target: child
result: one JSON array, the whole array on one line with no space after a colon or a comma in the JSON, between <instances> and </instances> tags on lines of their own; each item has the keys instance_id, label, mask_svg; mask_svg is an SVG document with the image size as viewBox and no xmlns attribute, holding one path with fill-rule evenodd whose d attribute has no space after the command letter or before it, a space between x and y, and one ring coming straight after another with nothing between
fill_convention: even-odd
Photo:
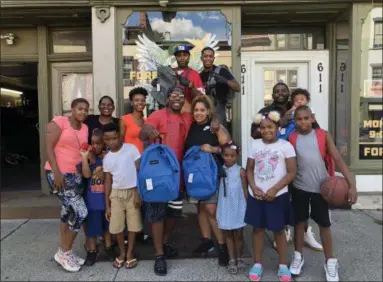
<instances>
[{"instance_id":1,"label":"child","mask_svg":"<svg viewBox=\"0 0 383 282\"><path fill-rule=\"evenodd\" d=\"M247 189L247 184L246 171L236 163L240 149L239 146L231 141L222 146L222 153L224 161L224 168L226 172L226 176L221 179L218 196L217 217L218 227L223 230L226 240L229 256L228 273L234 274L245 269L246 266L242 257L243 245L243 228L246 224L244 222L244 218L246 210Z\"/></svg>"},{"instance_id":2,"label":"child","mask_svg":"<svg viewBox=\"0 0 383 282\"><path fill-rule=\"evenodd\" d=\"M87 237L87 256L85 262L86 265L91 266L95 264L97 256L97 249L96 247L97 237L104 235L105 243L105 251L108 257L113 260L115 259L116 255L113 249L111 235L108 230L109 228L105 216L105 202L104 179L102 159L104 146L103 133L101 130L94 130L91 139L91 147L87 150L81 150L82 160L81 164L78 167L79 172L86 178L87 184L87 189L85 195L85 200L88 211L86 235ZM94 156L90 151L93 146Z\"/></svg>"},{"instance_id":3,"label":"child","mask_svg":"<svg viewBox=\"0 0 383 282\"><path fill-rule=\"evenodd\" d=\"M297 107L303 105L308 105L310 102L310 94L306 89L298 88L291 93L291 100L293 105L291 109L285 113L285 118L283 119L287 120L287 124L283 125L280 130L278 134L279 138L281 138L285 140L288 140L289 135L293 132L295 131L294 113ZM313 128L320 128L319 124L316 121L314 113L313 114Z\"/></svg>"},{"instance_id":4,"label":"child","mask_svg":"<svg viewBox=\"0 0 383 282\"><path fill-rule=\"evenodd\" d=\"M327 281L339 281L338 271L339 267L338 262L333 255L331 230L330 229L331 223L329 215L328 203L324 199L320 193L320 188L323 181L327 179L329 175L324 161L319 150L317 135L318 131L324 132L327 152L332 157L349 184L350 188L348 196L349 203L352 204L356 202L356 187L354 178L351 174L347 166L342 159L329 133L320 129L314 130L312 126L313 118L311 110L307 105L297 107L295 111L295 120L297 127L296 145L297 163L297 177L293 183L292 196L292 202L296 224L295 229L295 250L293 260L289 269L293 275L299 275L304 264L304 259L302 255L304 226L306 221L311 217L319 226L321 240L323 245L326 262L324 266ZM311 205L311 213L308 212ZM293 136L289 136L291 141Z\"/></svg>"},{"instance_id":5,"label":"child","mask_svg":"<svg viewBox=\"0 0 383 282\"><path fill-rule=\"evenodd\" d=\"M304 105L308 105L310 101L310 93L306 89L298 88L291 93L291 100L294 106L285 114L287 121L288 119L288 124L281 128L278 134L279 138L287 140L291 133L295 131L296 126L294 120L294 112L298 106ZM323 251L322 245L316 241L314 234L312 231L312 227L308 225L307 221L305 228L304 243L312 249L318 251ZM289 238L288 243L292 237L289 229L287 227L286 230L287 238ZM313 123L313 128L320 128L319 124L315 121L315 116L313 115L314 120ZM276 247L276 243L274 241L273 246Z\"/></svg>"},{"instance_id":6,"label":"child","mask_svg":"<svg viewBox=\"0 0 383 282\"><path fill-rule=\"evenodd\" d=\"M136 233L142 231L142 224L140 208L141 204L141 200L137 190L137 172L139 165L140 154L136 146L129 144L121 144L120 139L119 126L113 123L104 126L104 140L110 150L106 155L104 159L106 215L107 219L110 220L110 233L115 234L119 248L120 254L113 263L113 267L120 268L125 264L126 268L131 269L137 266L137 259L134 254L134 249ZM124 236L124 230L127 223L128 229L128 249L125 253Z\"/></svg>"},{"instance_id":7,"label":"child","mask_svg":"<svg viewBox=\"0 0 383 282\"><path fill-rule=\"evenodd\" d=\"M277 137L280 117L279 112L273 112L262 114L257 114L253 122L260 125L260 132L263 139L252 140L251 146L249 151L246 169L250 196L248 197L247 206L245 217L245 223L253 226L253 238L254 264L249 273L250 280L255 281L260 281L263 272L263 268L261 262L264 243L264 234L266 229L273 231L276 239L277 249L279 257L279 269L278 274L280 281L291 281L291 274L287 265L287 244L284 229L285 225L293 225L293 215L290 201L288 193L288 184L293 181L296 175L296 161L294 148L290 143Z\"/></svg>"}]
</instances>

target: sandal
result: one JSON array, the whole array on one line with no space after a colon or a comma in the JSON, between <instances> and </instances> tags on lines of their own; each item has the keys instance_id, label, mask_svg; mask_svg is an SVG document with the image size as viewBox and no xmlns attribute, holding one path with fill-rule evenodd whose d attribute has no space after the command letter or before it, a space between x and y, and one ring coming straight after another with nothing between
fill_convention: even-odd
<instances>
[{"instance_id":1,"label":"sandal","mask_svg":"<svg viewBox=\"0 0 383 282\"><path fill-rule=\"evenodd\" d=\"M155 274L159 276L163 276L167 275L167 267L165 259L163 255L161 256L157 256L155 260L154 269Z\"/></svg>"},{"instance_id":2,"label":"sandal","mask_svg":"<svg viewBox=\"0 0 383 282\"><path fill-rule=\"evenodd\" d=\"M113 262L113 267L118 268L116 269L120 269L124 264L124 260L120 260L117 256Z\"/></svg>"},{"instance_id":3,"label":"sandal","mask_svg":"<svg viewBox=\"0 0 383 282\"><path fill-rule=\"evenodd\" d=\"M133 269L134 268L138 265L138 261L137 258L132 258L134 259L126 260L125 264L125 268L129 269Z\"/></svg>"},{"instance_id":4,"label":"sandal","mask_svg":"<svg viewBox=\"0 0 383 282\"><path fill-rule=\"evenodd\" d=\"M233 274L239 273L238 272L238 268L236 262L236 261L237 260L233 259L229 261L227 268L228 273Z\"/></svg>"},{"instance_id":5,"label":"sandal","mask_svg":"<svg viewBox=\"0 0 383 282\"><path fill-rule=\"evenodd\" d=\"M242 272L243 271L246 269L246 264L243 259L244 258L237 258L237 265L238 271Z\"/></svg>"}]
</instances>

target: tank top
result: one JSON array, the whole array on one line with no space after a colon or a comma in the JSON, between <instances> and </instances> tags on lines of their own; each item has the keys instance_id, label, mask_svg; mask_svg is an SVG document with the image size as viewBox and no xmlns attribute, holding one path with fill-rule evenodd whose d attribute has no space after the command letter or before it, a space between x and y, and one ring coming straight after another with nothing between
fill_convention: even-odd
<instances>
[{"instance_id":1,"label":"tank top","mask_svg":"<svg viewBox=\"0 0 383 282\"><path fill-rule=\"evenodd\" d=\"M193 122L189 130L185 143L185 152L190 148L193 146L200 146L206 144L208 144L214 147L219 146L219 142L218 137L217 135L211 132L210 125L210 120L205 123L201 124L194 122ZM220 165L222 165L223 161L220 155L216 155L218 159Z\"/></svg>"},{"instance_id":2,"label":"tank top","mask_svg":"<svg viewBox=\"0 0 383 282\"><path fill-rule=\"evenodd\" d=\"M141 130L141 127L137 125L136 121L135 120L132 115L133 114L129 114L121 117L121 118L124 122L125 126L125 130L124 143L129 143L135 145L141 154L143 154L142 153L144 149L143 143L139 138L139 134Z\"/></svg>"},{"instance_id":3,"label":"tank top","mask_svg":"<svg viewBox=\"0 0 383 282\"><path fill-rule=\"evenodd\" d=\"M320 193L320 189L321 185L329 176L322 157L319 150L317 137L314 129L309 134L305 135L298 134L297 139L296 147L297 167L297 175L295 180L293 184L297 188L304 191L315 193Z\"/></svg>"}]
</instances>

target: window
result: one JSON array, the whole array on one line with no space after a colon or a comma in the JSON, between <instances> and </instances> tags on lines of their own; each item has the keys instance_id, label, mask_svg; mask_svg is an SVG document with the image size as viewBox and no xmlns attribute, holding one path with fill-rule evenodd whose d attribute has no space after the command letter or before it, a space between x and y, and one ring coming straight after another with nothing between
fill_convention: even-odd
<instances>
[{"instance_id":1,"label":"window","mask_svg":"<svg viewBox=\"0 0 383 282\"><path fill-rule=\"evenodd\" d=\"M373 66L372 69L372 79L375 80L381 80L383 79L382 70L383 69L382 66Z\"/></svg>"},{"instance_id":2,"label":"window","mask_svg":"<svg viewBox=\"0 0 383 282\"><path fill-rule=\"evenodd\" d=\"M51 40L50 53L83 53L92 52L92 37L91 28L78 28L80 29L65 30L57 29L51 30Z\"/></svg>"},{"instance_id":3,"label":"window","mask_svg":"<svg viewBox=\"0 0 383 282\"><path fill-rule=\"evenodd\" d=\"M381 20L374 22L374 48L382 48L383 46L383 21Z\"/></svg>"}]
</instances>

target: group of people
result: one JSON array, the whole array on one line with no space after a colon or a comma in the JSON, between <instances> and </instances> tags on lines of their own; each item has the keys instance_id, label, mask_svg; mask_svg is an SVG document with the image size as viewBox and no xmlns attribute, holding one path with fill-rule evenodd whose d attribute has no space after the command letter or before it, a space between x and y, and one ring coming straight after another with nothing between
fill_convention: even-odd
<instances>
[{"instance_id":1,"label":"group of people","mask_svg":"<svg viewBox=\"0 0 383 282\"><path fill-rule=\"evenodd\" d=\"M155 254L154 273L162 276L167 274L166 259L178 256L177 249L167 243L177 219L182 216L182 207L185 200L197 204L198 218L202 241L194 251L199 254L207 253L215 247L212 237L212 232L217 240L218 264L227 267L229 273L234 274L247 268L242 256L243 242L243 227L247 224L253 227L253 255L254 263L249 272L249 279L259 281L263 273L262 256L265 229L273 230L279 258L278 276L281 281L291 281L291 275L299 275L304 263L302 249L304 241L317 249L322 249L312 236L311 228L306 224L310 216L318 224L326 260L324 267L328 281L338 281L338 263L333 254L330 228L331 224L327 202L320 195L320 185L328 176L325 163L321 156L316 138L316 131L319 127L311 110L308 106L310 96L306 90L298 89L290 95L288 87L280 82L273 89L273 104L261 110L254 119L251 130L253 139L248 152L242 152L248 156L246 170L236 163L241 149L232 139L215 111L215 106L219 107L218 90L215 95L204 95L203 86L197 88L198 78L190 75L187 64L191 53L185 48L177 48L175 54L179 67L176 72L187 79L169 91L167 107L153 112L146 120L143 113L146 104L147 90L139 87L131 90L129 96L134 112L117 119L113 117L114 101L108 95L101 98L99 104L100 115L88 115L89 103L84 99L75 99L71 104L72 112L70 117L56 116L46 127L46 144L47 152L46 174L53 193L57 195L61 202L60 247L53 257L66 271L77 272L83 264L94 265L97 255L96 238L103 236L106 254L113 260L113 267L133 269L138 263L134 250L137 234L143 231L144 221L150 224ZM137 172L146 146L160 138L163 143L172 149L180 162L188 149L194 146L200 146L201 150L215 155L218 164L226 172L216 191L209 199L201 201L188 196L182 180L178 199L164 203L143 203L137 188ZM217 83L214 87L225 87L237 91L238 84L232 76L227 78L214 73L214 50L207 48L200 55L205 67L199 78L214 76ZM326 133L326 149L350 185L349 199L350 205L356 201L355 181L339 154L330 135ZM86 261L72 252L72 245L82 225L85 230L87 255ZM291 266L287 267L287 248L286 231L288 225L294 226L295 250ZM119 254L115 254L112 246L113 236L119 246ZM297 139L294 146L288 141L291 134L297 134ZM128 247L125 249L124 234L128 232ZM185 109L187 102L191 107Z\"/></svg>"}]
</instances>

